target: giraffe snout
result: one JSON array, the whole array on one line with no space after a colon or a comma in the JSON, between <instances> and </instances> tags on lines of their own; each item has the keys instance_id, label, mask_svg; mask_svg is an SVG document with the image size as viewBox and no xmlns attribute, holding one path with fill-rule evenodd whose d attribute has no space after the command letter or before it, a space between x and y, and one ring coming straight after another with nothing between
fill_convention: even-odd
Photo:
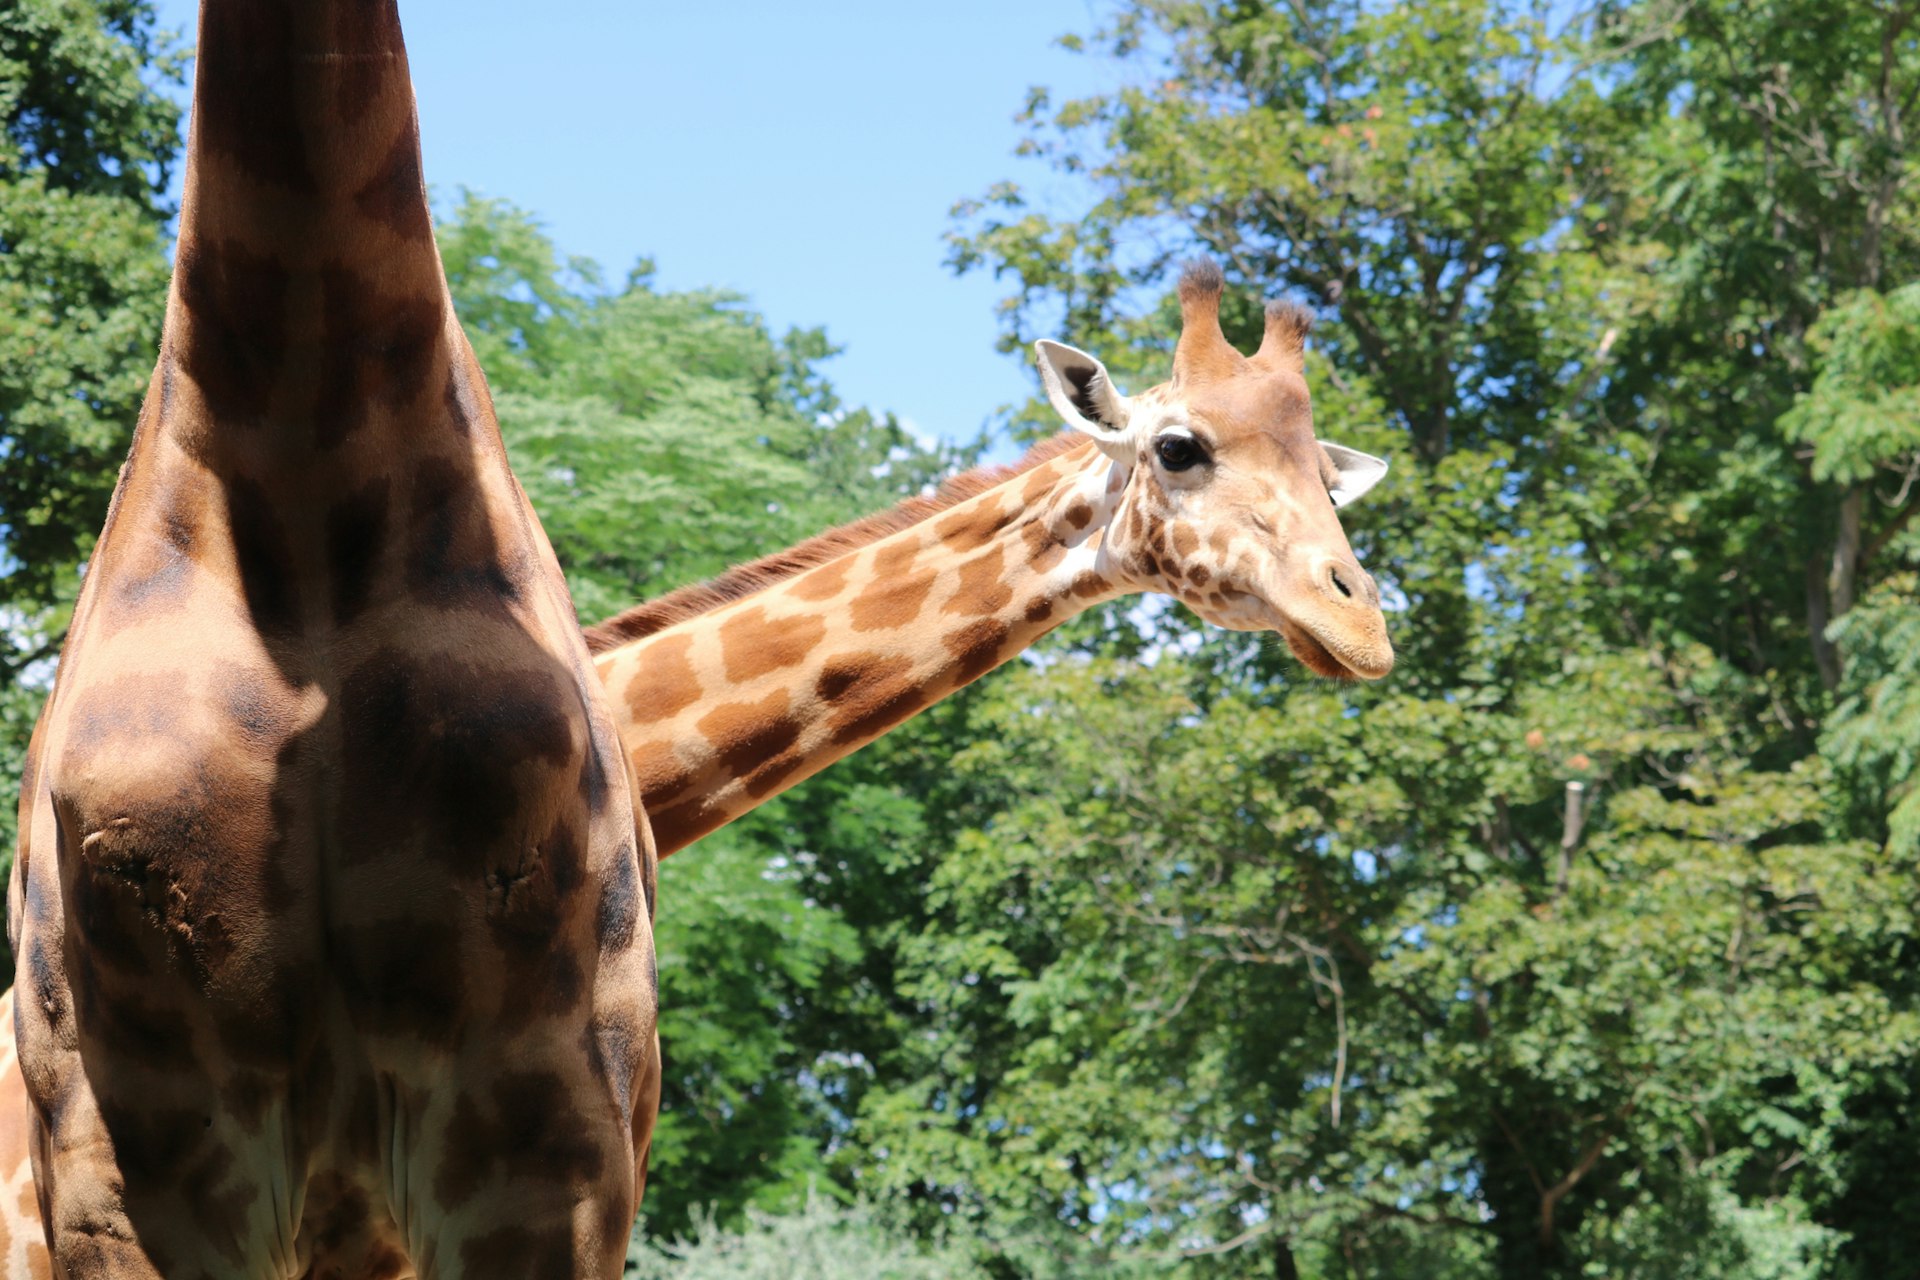
<instances>
[{"instance_id":1,"label":"giraffe snout","mask_svg":"<svg viewBox=\"0 0 1920 1280\"><path fill-rule=\"evenodd\" d=\"M1393 669L1394 655L1387 633L1377 583L1351 555L1326 552L1310 557L1303 563L1304 582L1299 578L1280 630L1296 654L1315 672L1337 678L1379 679Z\"/></svg>"}]
</instances>

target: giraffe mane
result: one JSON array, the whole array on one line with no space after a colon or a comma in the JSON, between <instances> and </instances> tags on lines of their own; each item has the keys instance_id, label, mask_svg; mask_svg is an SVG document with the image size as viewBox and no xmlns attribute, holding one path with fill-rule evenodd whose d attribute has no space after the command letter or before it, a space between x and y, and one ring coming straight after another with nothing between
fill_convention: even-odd
<instances>
[{"instance_id":1,"label":"giraffe mane","mask_svg":"<svg viewBox=\"0 0 1920 1280\"><path fill-rule=\"evenodd\" d=\"M780 551L734 567L705 582L685 586L624 611L584 630L589 653L598 655L759 592L783 580L832 561L849 552L909 528L1088 443L1085 436L1068 430L1037 444L1015 463L980 467L946 479L933 494L912 496L892 507L822 533Z\"/></svg>"}]
</instances>

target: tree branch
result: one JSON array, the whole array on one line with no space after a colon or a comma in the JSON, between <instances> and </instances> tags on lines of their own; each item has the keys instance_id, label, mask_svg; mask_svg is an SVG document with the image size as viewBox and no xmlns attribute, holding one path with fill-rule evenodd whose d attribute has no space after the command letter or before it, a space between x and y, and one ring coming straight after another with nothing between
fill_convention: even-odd
<instances>
[{"instance_id":1,"label":"tree branch","mask_svg":"<svg viewBox=\"0 0 1920 1280\"><path fill-rule=\"evenodd\" d=\"M1566 1176L1541 1195L1540 1242L1543 1247L1550 1247L1554 1239L1555 1227L1554 1220L1558 1204L1598 1162L1612 1136L1612 1129L1603 1131Z\"/></svg>"},{"instance_id":2,"label":"tree branch","mask_svg":"<svg viewBox=\"0 0 1920 1280\"><path fill-rule=\"evenodd\" d=\"M1570 779L1565 785L1565 805L1554 896L1556 900L1567 892L1572 861L1579 845L1585 821L1585 783Z\"/></svg>"}]
</instances>

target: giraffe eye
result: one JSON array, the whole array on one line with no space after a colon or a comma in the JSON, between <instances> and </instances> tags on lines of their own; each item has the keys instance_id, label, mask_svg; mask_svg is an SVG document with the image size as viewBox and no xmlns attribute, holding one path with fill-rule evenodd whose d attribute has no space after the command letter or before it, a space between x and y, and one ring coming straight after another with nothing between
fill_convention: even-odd
<instances>
[{"instance_id":1,"label":"giraffe eye","mask_svg":"<svg viewBox=\"0 0 1920 1280\"><path fill-rule=\"evenodd\" d=\"M1163 437L1157 442L1156 449L1160 462L1167 470L1177 472L1186 470L1206 459L1205 453L1192 437L1170 435Z\"/></svg>"}]
</instances>

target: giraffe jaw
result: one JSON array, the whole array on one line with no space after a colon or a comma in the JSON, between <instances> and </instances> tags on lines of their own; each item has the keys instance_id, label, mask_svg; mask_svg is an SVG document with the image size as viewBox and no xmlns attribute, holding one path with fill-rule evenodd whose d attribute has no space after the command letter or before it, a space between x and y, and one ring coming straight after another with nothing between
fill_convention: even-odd
<instances>
[{"instance_id":1,"label":"giraffe jaw","mask_svg":"<svg viewBox=\"0 0 1920 1280\"><path fill-rule=\"evenodd\" d=\"M1283 619L1278 629L1289 648L1300 661L1316 674L1326 678L1352 682L1361 678L1360 673L1350 667L1308 630Z\"/></svg>"},{"instance_id":2,"label":"giraffe jaw","mask_svg":"<svg viewBox=\"0 0 1920 1280\"><path fill-rule=\"evenodd\" d=\"M1340 636L1322 634L1324 630L1294 619L1254 594L1223 587L1225 609L1187 602L1208 622L1231 631L1278 633L1295 656L1314 673L1325 678L1349 682L1378 680L1388 674L1394 665L1394 654L1382 627L1377 637L1368 637L1359 645Z\"/></svg>"}]
</instances>

